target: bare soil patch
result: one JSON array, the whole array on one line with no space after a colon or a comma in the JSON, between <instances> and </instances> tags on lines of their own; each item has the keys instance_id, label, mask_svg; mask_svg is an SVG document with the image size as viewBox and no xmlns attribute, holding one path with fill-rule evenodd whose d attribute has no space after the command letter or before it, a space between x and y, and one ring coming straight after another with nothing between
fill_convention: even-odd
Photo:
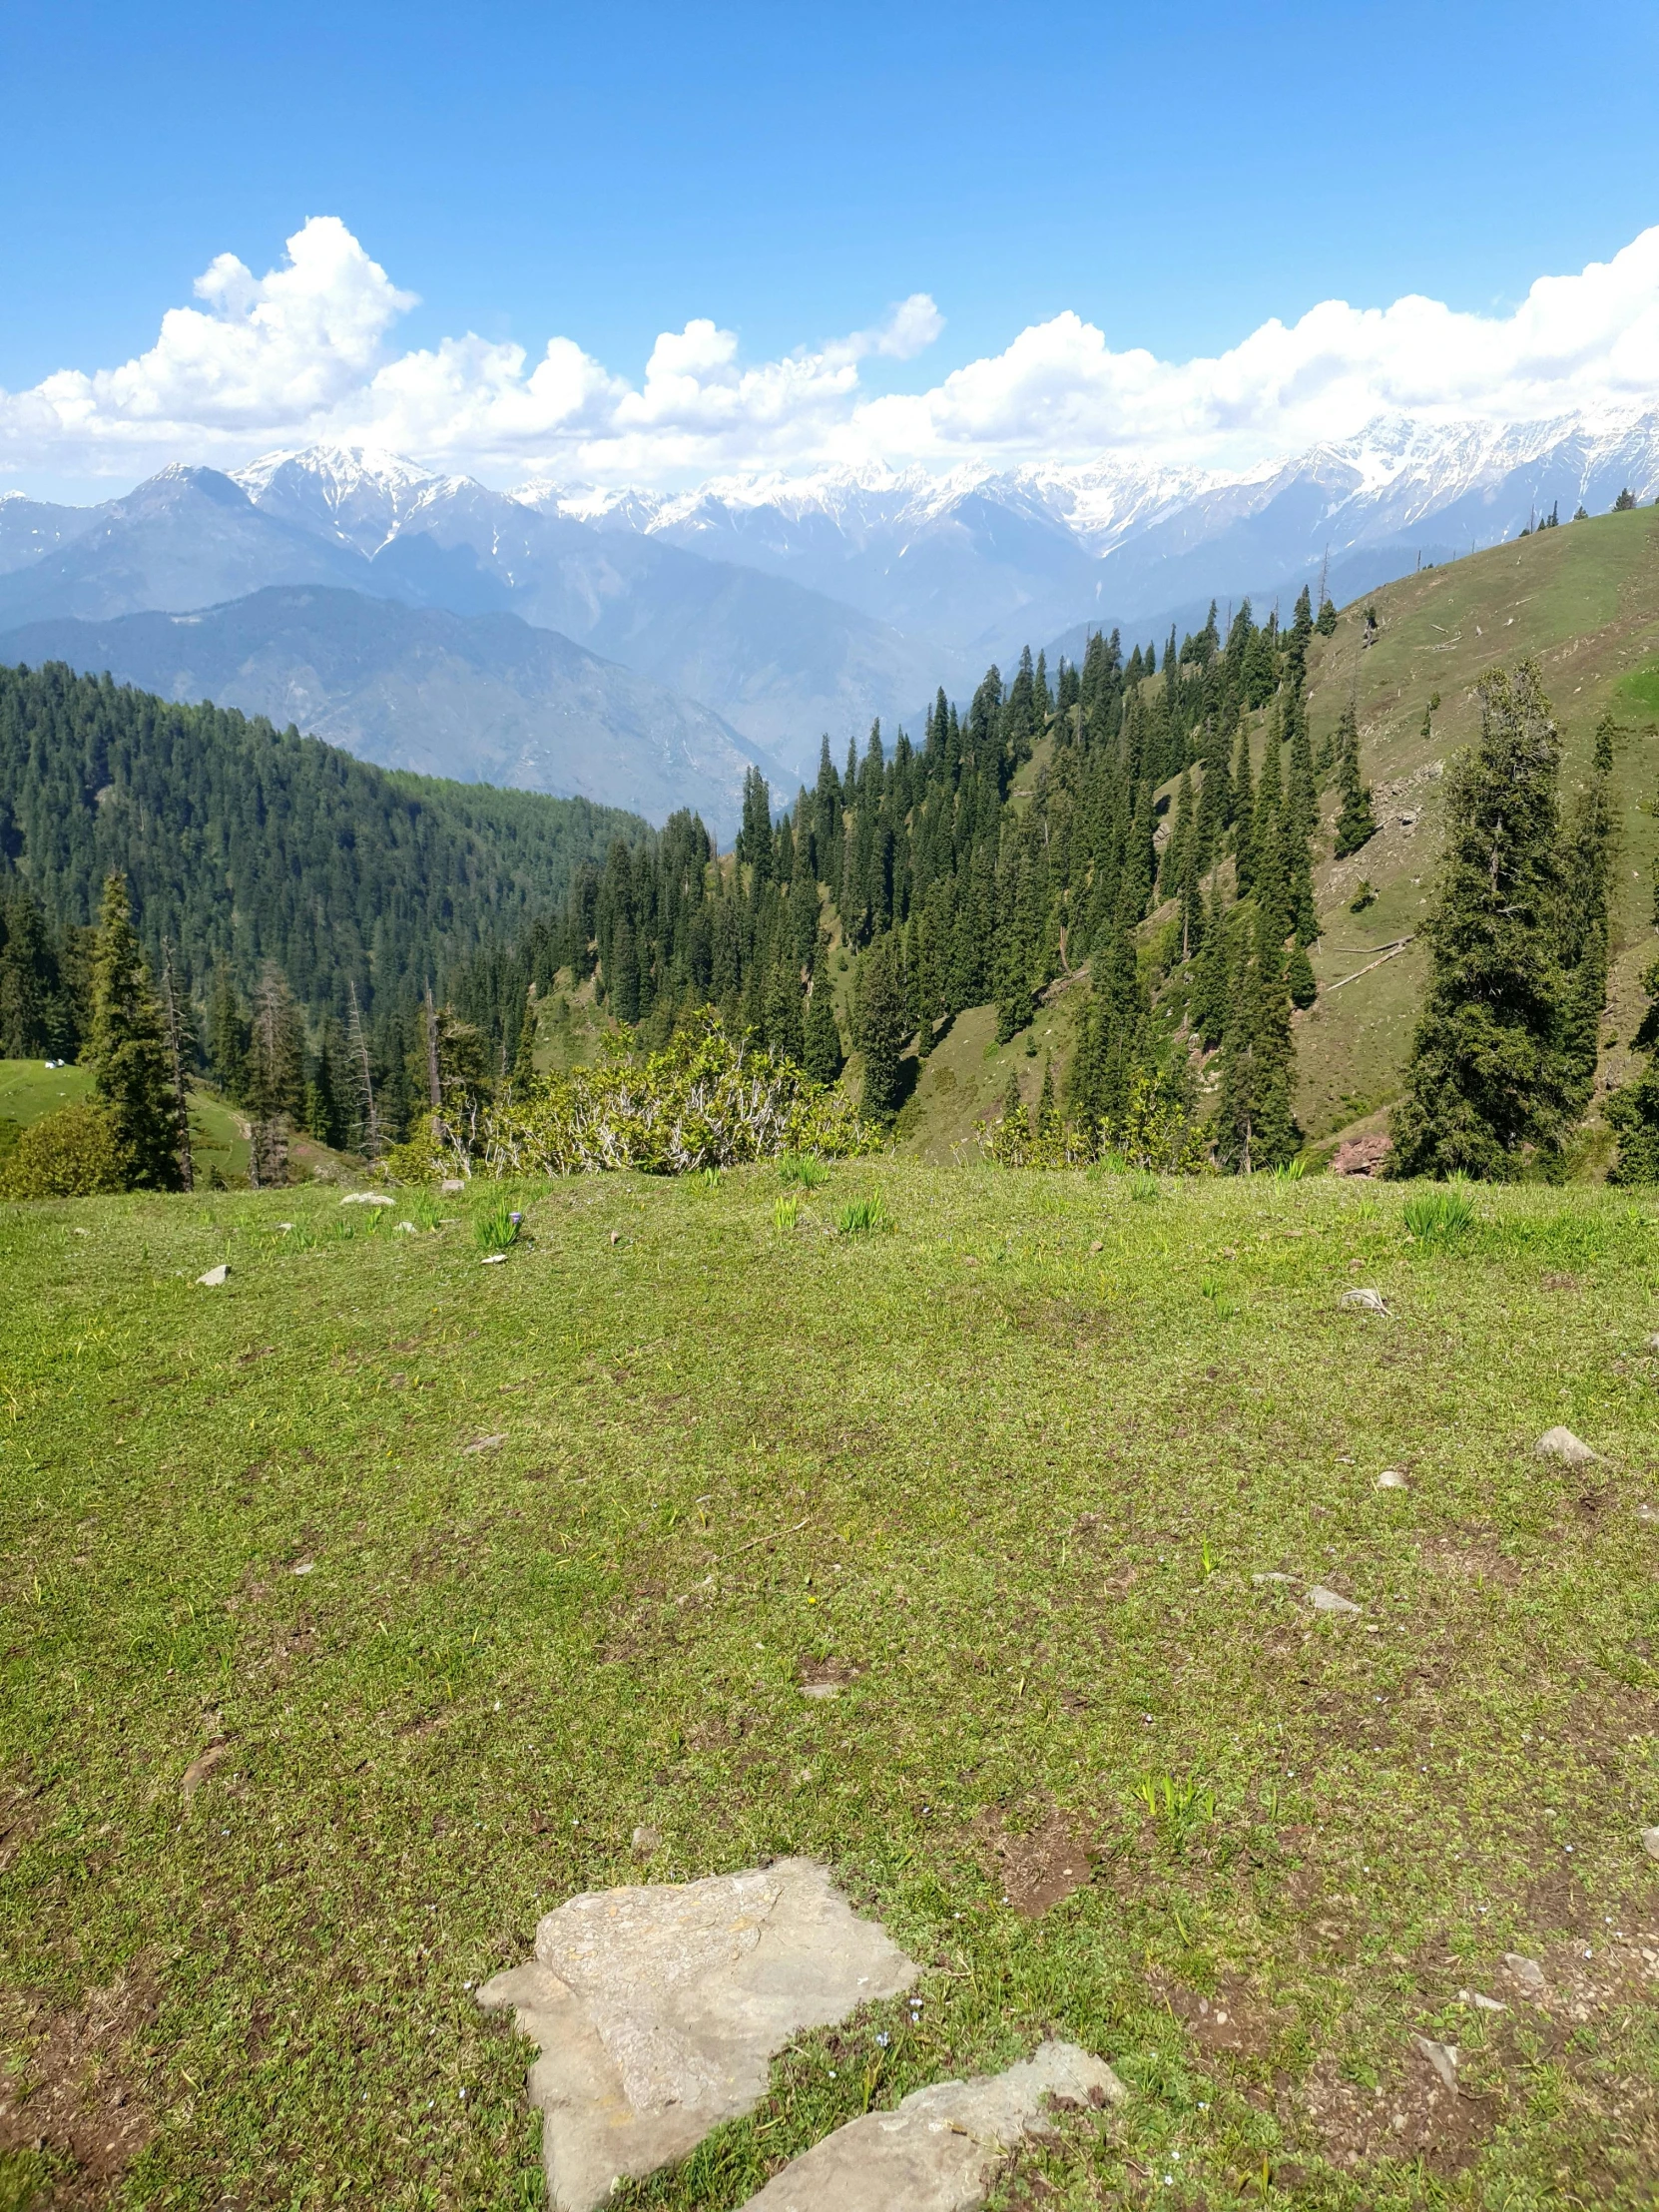
<instances>
[{"instance_id":1,"label":"bare soil patch","mask_svg":"<svg viewBox=\"0 0 1659 2212\"><path fill-rule=\"evenodd\" d=\"M1319 2059L1293 2098L1316 2130L1332 2163L1351 2170L1379 2159L1421 2161L1437 2176L1453 2174L1474 2161L1501 2116L1497 2098L1447 2090L1426 2058L1413 2048L1405 2055L1397 2074L1375 2089L1345 2075L1332 2054Z\"/></svg>"},{"instance_id":2,"label":"bare soil patch","mask_svg":"<svg viewBox=\"0 0 1659 2212\"><path fill-rule=\"evenodd\" d=\"M1024 1835L1009 1835L992 1815L981 1822L1005 1903L1027 1919L1037 1919L1066 1897L1088 1886L1093 1875L1090 1854L1069 1816L1056 1810L1036 1829Z\"/></svg>"},{"instance_id":3,"label":"bare soil patch","mask_svg":"<svg viewBox=\"0 0 1659 2212\"><path fill-rule=\"evenodd\" d=\"M19 1992L0 1993L0 2036L26 2054L17 2068L0 2071L0 2152L33 2150L71 2162L71 2172L54 2178L50 2193L54 2210L108 2203L122 2175L151 2134L151 2116L136 2087L137 2046L156 2015L156 1990L150 1971L142 1960L108 1988L89 1990L81 2006L72 2010L52 2009Z\"/></svg>"}]
</instances>

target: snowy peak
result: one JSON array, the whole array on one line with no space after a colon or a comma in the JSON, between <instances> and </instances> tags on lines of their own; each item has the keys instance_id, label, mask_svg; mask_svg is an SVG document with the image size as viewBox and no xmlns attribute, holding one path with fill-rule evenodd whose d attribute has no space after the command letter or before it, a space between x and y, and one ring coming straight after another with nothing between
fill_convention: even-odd
<instances>
[{"instance_id":1,"label":"snowy peak","mask_svg":"<svg viewBox=\"0 0 1659 2212\"><path fill-rule=\"evenodd\" d=\"M235 480L257 507L279 518L327 536L369 558L403 528L411 514L454 481L382 448L319 445L265 455L235 472Z\"/></svg>"}]
</instances>

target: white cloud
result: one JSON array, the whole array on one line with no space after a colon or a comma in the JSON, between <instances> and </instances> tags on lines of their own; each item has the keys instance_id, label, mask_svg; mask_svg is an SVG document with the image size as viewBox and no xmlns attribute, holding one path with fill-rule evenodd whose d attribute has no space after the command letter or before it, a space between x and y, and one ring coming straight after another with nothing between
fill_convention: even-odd
<instances>
[{"instance_id":1,"label":"white cloud","mask_svg":"<svg viewBox=\"0 0 1659 2212\"><path fill-rule=\"evenodd\" d=\"M113 370L62 370L25 393L0 393L0 461L36 472L132 474L178 457L232 464L273 443L362 441L492 475L538 469L558 477L662 487L723 471L802 470L829 463L1073 460L1106 452L1238 464L1354 433L1381 413L1512 421L1653 402L1659 394L1659 227L1579 275L1539 278L1513 313L1478 316L1414 294L1380 309L1323 301L1290 325L1271 319L1220 356L1170 363L1141 348L1113 349L1102 329L1069 311L1020 332L1002 352L965 363L925 389L871 396L859 381L864 360L910 361L938 339L944 320L927 293L911 294L871 327L759 364L744 361L738 334L702 317L659 336L637 382L611 370L563 335L537 356L469 334L398 354L389 343L396 320L412 303L336 218L311 218L287 241L285 262L260 279L234 256L221 256L195 285L200 305L168 310L152 349Z\"/></svg>"}]
</instances>

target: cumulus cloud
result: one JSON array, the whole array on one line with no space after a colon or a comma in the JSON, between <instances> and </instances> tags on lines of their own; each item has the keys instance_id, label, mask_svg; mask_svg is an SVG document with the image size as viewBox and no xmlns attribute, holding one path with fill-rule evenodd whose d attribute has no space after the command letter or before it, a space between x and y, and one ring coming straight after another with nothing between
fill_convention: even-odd
<instances>
[{"instance_id":1,"label":"cumulus cloud","mask_svg":"<svg viewBox=\"0 0 1659 2212\"><path fill-rule=\"evenodd\" d=\"M803 470L830 462L923 464L1079 459L1107 452L1239 464L1355 433L1380 414L1514 421L1653 403L1659 395L1659 227L1576 275L1540 277L1512 313L1475 315L1414 294L1378 309L1326 300L1290 324L1270 319L1224 354L1171 363L1140 347L1113 348L1103 330L1070 310L1020 332L1001 352L962 364L924 388L872 395L860 380L863 362L911 362L938 340L944 321L930 295L913 293L869 327L767 361L746 361L737 333L703 317L658 337L637 379L618 373L560 334L539 353L466 334L398 353L391 342L397 319L414 303L336 218L316 217L288 239L283 264L259 278L235 256L221 256L195 284L199 305L169 309L150 351L113 369L59 371L28 391L0 394L0 462L38 472L133 474L171 458L237 463L264 447L312 439L373 442L451 467L665 487L717 472Z\"/></svg>"}]
</instances>

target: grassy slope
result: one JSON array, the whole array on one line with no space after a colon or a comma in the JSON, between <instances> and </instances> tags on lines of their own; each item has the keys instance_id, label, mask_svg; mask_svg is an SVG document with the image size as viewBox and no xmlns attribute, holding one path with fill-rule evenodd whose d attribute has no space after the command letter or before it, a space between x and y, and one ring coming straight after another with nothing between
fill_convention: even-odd
<instances>
[{"instance_id":1,"label":"grassy slope","mask_svg":"<svg viewBox=\"0 0 1659 2212\"><path fill-rule=\"evenodd\" d=\"M1399 1188L1207 1182L1140 1204L1131 1183L882 1165L841 1168L780 1234L770 1171L668 1186L623 1177L525 1193L534 1244L485 1272L466 1220L414 1237L324 1191L0 1211L0 2040L40 2090L20 2112L0 2098L0 2202L69 2139L125 2170L124 2204L523 2207L538 2202L519 2048L475 2013L467 1986L527 1950L537 1914L576 1891L628 1879L634 1825L661 1828L654 1878L680 1878L795 1849L824 1854L925 1962L919 2024L888 2006L782 2059L768 2103L676 2175L614 2201L716 2212L829 2125L928 2080L1011 2059L1051 2026L1107 2053L1134 2091L1120 2120L1076 2123L1045 2163L1057 2205L1260 2203L1266 2170L1312 2205L1646 2203L1659 2163L1659 2032L1634 1935L1659 1907L1638 1829L1659 1817L1659 1615L1650 1524L1657 1218L1606 1191L1487 1191L1463 1251L1411 1243ZM1095 1881L1033 1923L1003 1905L1028 1843L1054 1816L1097 1854ZM853 1245L826 1232L841 1197L879 1184L896 1233ZM1584 1476L1540 1463L1530 1443L1565 1420L1608 1455ZM1459 2044L1466 2095L1448 2119L1410 2035ZM1319 1620L1267 1571L1322 1578L1366 1607L1362 1618ZM1144 1815L1143 1774L1215 1793L1190 1826ZM1499 1961L1513 1947L1545 1960L1548 2001L1519 2003ZM835 1657L850 1679L838 1702L803 1699L802 1668ZM1382 1285L1394 1317L1369 1322L1337 1307L1350 1283ZM1222 1998L1232 2025L1186 2024L1201 1994ZM226 1747L192 1799L181 1780L214 1741ZM217 1294L193 1278L227 1256L234 1274Z\"/></svg>"},{"instance_id":2,"label":"grassy slope","mask_svg":"<svg viewBox=\"0 0 1659 2212\"><path fill-rule=\"evenodd\" d=\"M1382 829L1359 855L1318 868L1315 889L1325 934L1312 955L1323 995L1306 1016L1298 1016L1299 1116L1322 1159L1344 1131L1386 1127L1384 1109L1395 1094L1426 972L1422 949L1412 945L1356 981L1346 981L1420 922L1431 894L1440 833L1443 763L1477 734L1474 684L1487 669L1536 654L1566 739L1566 790L1587 763L1595 724L1610 707L1626 733L1615 763L1626 830L1604 1084L1625 1080L1631 1068L1626 1043L1644 1008L1638 978L1653 954L1655 820L1639 811L1659 779L1659 513L1651 508L1564 527L1393 583L1345 611L1332 640L1315 639L1310 659L1310 706L1316 742L1329 731L1357 685L1365 770ZM951 1077L918 1085L918 1109L901 1133L904 1149L926 1160L948 1160L978 1115L995 1112L1010 1061L1026 1073L1026 1096L1034 1097L1042 1063L1026 1059L1022 1034L985 1073L980 1060L993 1017L980 1010L962 1018L934 1065ZM1066 989L1038 1020L1037 1037L1063 1067L1074 1036L1077 993ZM1360 643L1366 607L1377 607L1382 631L1372 649ZM1362 878L1380 894L1362 916L1349 909ZM1323 802L1328 854L1338 798L1328 791ZM1442 702L1425 739L1422 714L1435 690ZM1029 764L1018 783L1028 790L1037 764ZM1255 717L1258 767L1264 716Z\"/></svg>"},{"instance_id":3,"label":"grassy slope","mask_svg":"<svg viewBox=\"0 0 1659 2212\"><path fill-rule=\"evenodd\" d=\"M1625 733L1615 759L1625 827L1608 1036L1627 1041L1641 1014L1639 975L1653 954L1655 825L1638 807L1652 801L1659 772L1658 704L1624 681L1659 653L1659 512L1649 508L1562 527L1397 582L1345 612L1334 639L1317 641L1310 663L1310 705L1316 737L1331 727L1357 683L1366 774L1383 830L1360 854L1321 869L1316 888L1326 932L1314 956L1323 997L1299 1024L1301 1118L1311 1135L1323 1137L1393 1094L1425 973L1421 951L1415 946L1337 993L1328 988L1418 924L1430 893L1442 822L1439 766L1477 734L1476 680L1488 669L1535 655L1565 738L1565 791L1587 767L1595 724L1611 708ZM1383 626L1375 647L1360 647L1364 606L1375 603ZM1349 904L1362 877L1382 894L1362 916L1350 913ZM1610 1048L1602 1077L1617 1082L1628 1072L1628 1054ZM1436 690L1442 701L1427 739L1420 732L1424 710Z\"/></svg>"}]
</instances>

